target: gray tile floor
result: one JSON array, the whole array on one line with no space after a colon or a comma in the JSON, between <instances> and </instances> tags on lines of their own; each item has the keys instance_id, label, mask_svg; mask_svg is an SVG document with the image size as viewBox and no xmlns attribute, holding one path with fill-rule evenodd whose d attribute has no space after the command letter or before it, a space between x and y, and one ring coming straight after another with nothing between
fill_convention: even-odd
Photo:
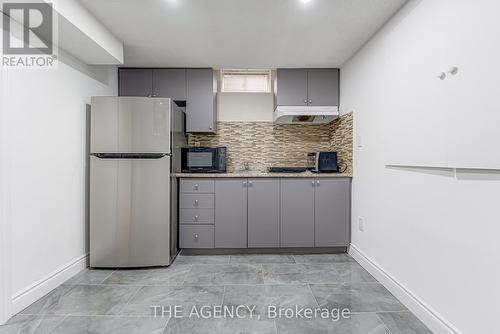
<instances>
[{"instance_id":1,"label":"gray tile floor","mask_svg":"<svg viewBox=\"0 0 500 334\"><path fill-rule=\"evenodd\" d=\"M347 254L326 254L322 255L260 255L216 256L179 256L170 268L130 270L86 270L68 281L12 318L6 326L0 326L0 334L9 333L125 333L129 334L158 333L196 333L299 334L303 333L368 334L430 334L429 330L391 294ZM340 309L350 309L351 315L337 321L316 317L312 319L296 318L269 318L267 310L269 304L281 308ZM247 304L253 311L241 310L245 318L209 318L187 317L194 305L200 313L203 305L223 306L229 308ZM185 317L154 317L153 305L167 307L176 305L182 308Z\"/></svg>"}]
</instances>

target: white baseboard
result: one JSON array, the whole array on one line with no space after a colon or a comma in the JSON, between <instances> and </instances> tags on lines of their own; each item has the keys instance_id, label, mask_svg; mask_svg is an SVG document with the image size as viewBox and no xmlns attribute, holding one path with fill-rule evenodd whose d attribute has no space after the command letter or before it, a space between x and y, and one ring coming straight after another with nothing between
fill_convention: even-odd
<instances>
[{"instance_id":1,"label":"white baseboard","mask_svg":"<svg viewBox=\"0 0 500 334\"><path fill-rule=\"evenodd\" d=\"M422 300L409 289L374 261L368 257L365 253L355 246L352 243L348 253L363 267L369 272L425 324L430 329L436 334L464 334L438 313L430 306Z\"/></svg>"},{"instance_id":2,"label":"white baseboard","mask_svg":"<svg viewBox=\"0 0 500 334\"><path fill-rule=\"evenodd\" d=\"M85 254L73 260L57 269L39 281L16 293L12 297L12 312L14 315L21 311L72 277L87 267L88 254Z\"/></svg>"}]
</instances>

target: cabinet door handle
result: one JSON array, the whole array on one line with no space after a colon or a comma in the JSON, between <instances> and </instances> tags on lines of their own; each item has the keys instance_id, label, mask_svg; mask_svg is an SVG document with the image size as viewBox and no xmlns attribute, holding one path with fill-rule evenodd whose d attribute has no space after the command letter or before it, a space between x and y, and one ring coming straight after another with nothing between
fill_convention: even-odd
<instances>
[{"instance_id":1,"label":"cabinet door handle","mask_svg":"<svg viewBox=\"0 0 500 334\"><path fill-rule=\"evenodd\" d=\"M199 185L197 184L194 185L194 190L199 190Z\"/></svg>"},{"instance_id":2,"label":"cabinet door handle","mask_svg":"<svg viewBox=\"0 0 500 334\"><path fill-rule=\"evenodd\" d=\"M194 203L195 206L198 206L199 202L198 200L195 200Z\"/></svg>"},{"instance_id":3,"label":"cabinet door handle","mask_svg":"<svg viewBox=\"0 0 500 334\"><path fill-rule=\"evenodd\" d=\"M198 239L199 237L199 235L197 234L195 234L193 235L195 239Z\"/></svg>"},{"instance_id":4,"label":"cabinet door handle","mask_svg":"<svg viewBox=\"0 0 500 334\"><path fill-rule=\"evenodd\" d=\"M197 222L199 221L199 217L197 214L194 218L194 221Z\"/></svg>"},{"instance_id":5,"label":"cabinet door handle","mask_svg":"<svg viewBox=\"0 0 500 334\"><path fill-rule=\"evenodd\" d=\"M312 99L309 99L309 104L312 104Z\"/></svg>"},{"instance_id":6,"label":"cabinet door handle","mask_svg":"<svg viewBox=\"0 0 500 334\"><path fill-rule=\"evenodd\" d=\"M318 185L320 185L320 181L318 179L316 182L316 185L320 186Z\"/></svg>"},{"instance_id":7,"label":"cabinet door handle","mask_svg":"<svg viewBox=\"0 0 500 334\"><path fill-rule=\"evenodd\" d=\"M252 181L248 181L248 185L251 186L253 185L253 182Z\"/></svg>"},{"instance_id":8,"label":"cabinet door handle","mask_svg":"<svg viewBox=\"0 0 500 334\"><path fill-rule=\"evenodd\" d=\"M312 186L316 186L315 185L314 179L313 181L311 181Z\"/></svg>"},{"instance_id":9,"label":"cabinet door handle","mask_svg":"<svg viewBox=\"0 0 500 334\"><path fill-rule=\"evenodd\" d=\"M243 186L247 186L247 181L243 181Z\"/></svg>"},{"instance_id":10,"label":"cabinet door handle","mask_svg":"<svg viewBox=\"0 0 500 334\"><path fill-rule=\"evenodd\" d=\"M307 99L305 99L304 102L305 103L307 104Z\"/></svg>"}]
</instances>

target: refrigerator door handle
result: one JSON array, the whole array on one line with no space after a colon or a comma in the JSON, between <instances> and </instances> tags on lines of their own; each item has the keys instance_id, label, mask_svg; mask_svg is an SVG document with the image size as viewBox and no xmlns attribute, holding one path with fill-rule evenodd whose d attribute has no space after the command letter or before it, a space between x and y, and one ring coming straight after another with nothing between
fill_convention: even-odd
<instances>
[{"instance_id":1,"label":"refrigerator door handle","mask_svg":"<svg viewBox=\"0 0 500 334\"><path fill-rule=\"evenodd\" d=\"M166 156L168 156L171 154L163 153L94 153L90 155L97 157L97 158L101 159L160 159Z\"/></svg>"}]
</instances>

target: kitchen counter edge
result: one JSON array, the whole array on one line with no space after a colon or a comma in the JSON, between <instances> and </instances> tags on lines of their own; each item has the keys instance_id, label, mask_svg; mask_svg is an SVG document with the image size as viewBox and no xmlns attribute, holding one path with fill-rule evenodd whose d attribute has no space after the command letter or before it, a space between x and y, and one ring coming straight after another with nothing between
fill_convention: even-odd
<instances>
[{"instance_id":1,"label":"kitchen counter edge","mask_svg":"<svg viewBox=\"0 0 500 334\"><path fill-rule=\"evenodd\" d=\"M228 173L175 173L174 176L180 178L352 178L352 174L346 173L279 173L260 173L230 172Z\"/></svg>"}]
</instances>

